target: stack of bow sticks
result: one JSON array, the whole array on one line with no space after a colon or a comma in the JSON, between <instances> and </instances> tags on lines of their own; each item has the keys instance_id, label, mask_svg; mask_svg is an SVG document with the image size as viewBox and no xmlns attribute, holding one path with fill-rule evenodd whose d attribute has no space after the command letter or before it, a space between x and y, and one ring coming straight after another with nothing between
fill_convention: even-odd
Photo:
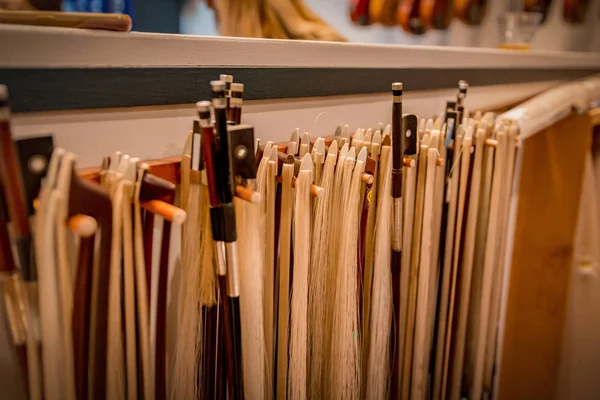
<instances>
[{"instance_id":1,"label":"stack of bow sticks","mask_svg":"<svg viewBox=\"0 0 600 400\"><path fill-rule=\"evenodd\" d=\"M118 153L105 159L99 171L76 171L73 154L55 148L48 166L39 168L37 186L31 189L25 166L35 165L36 151L17 154L11 138L6 90L3 90L0 171L8 210L0 226L3 283L6 313L31 399L71 398L284 399L480 398L492 388L507 232L508 206L519 130L511 121L496 121L493 113L468 113L463 104L469 85L461 80L456 101L448 102L443 117L427 120L402 112L402 83L392 84L392 124L357 130L351 135L348 126L338 126L330 137L312 138L296 129L287 143L259 142L251 126L241 124L243 87L227 74L211 83L212 101L197 102L198 117L185 143L183 157L147 162ZM171 223L182 224L179 279L168 289ZM167 297L178 303L167 316ZM176 340L168 346L167 330Z\"/></svg>"}]
</instances>

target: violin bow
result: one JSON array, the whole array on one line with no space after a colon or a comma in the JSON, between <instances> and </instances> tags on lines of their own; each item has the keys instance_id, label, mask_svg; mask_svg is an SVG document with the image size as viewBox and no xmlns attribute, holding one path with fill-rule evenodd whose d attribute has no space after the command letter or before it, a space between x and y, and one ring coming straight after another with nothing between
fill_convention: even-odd
<instances>
[{"instance_id":1,"label":"violin bow","mask_svg":"<svg viewBox=\"0 0 600 400\"><path fill-rule=\"evenodd\" d=\"M234 399L244 399L242 364L240 314L239 305L239 276L236 245L237 235L235 220L235 211L233 201L233 191L234 183L230 157L229 134L227 128L226 115L225 84L221 81L212 81L211 85L212 91L212 102L215 118L215 129L218 135L214 147L216 184L218 191L220 203L219 207L220 213L219 224L222 231L225 252L226 274L227 279L226 290L226 298L224 292L221 297L229 302L229 307L224 307L225 318L230 320L225 322L226 348L228 355L228 371L230 394Z\"/></svg>"},{"instance_id":2,"label":"violin bow","mask_svg":"<svg viewBox=\"0 0 600 400\"><path fill-rule=\"evenodd\" d=\"M395 330L396 334L393 341L392 372L391 393L394 398L399 391L399 347L398 343L399 339L400 291L400 279L402 259L401 253L402 249L402 176L404 149L404 137L402 111L402 102L403 84L399 82L392 83L392 95L393 99L392 108L392 169L391 173L392 185L392 198L393 216L391 244L392 253L391 258L392 284L393 298L393 316L395 323Z\"/></svg>"},{"instance_id":3,"label":"violin bow","mask_svg":"<svg viewBox=\"0 0 600 400\"><path fill-rule=\"evenodd\" d=\"M429 143L429 135L424 135L420 143L418 162L417 183L415 194L414 229L413 228L412 239L411 260L409 276L407 302L406 331L404 347L403 374L401 384L401 394L402 398L408 398L411 388L411 383L413 368L414 332L416 313L417 289L420 266L421 247L421 243L423 224L423 217L425 190L426 171L427 155Z\"/></svg>"},{"instance_id":4,"label":"violin bow","mask_svg":"<svg viewBox=\"0 0 600 400\"><path fill-rule=\"evenodd\" d=\"M398 339L398 351L399 367L398 376L402 377L403 375L406 333L409 283L412 248L412 240L414 221L415 202L417 171L416 166L403 169L407 178L404 181L403 212L403 242L402 263L405 267L400 271L400 305L398 321L399 326ZM410 159L412 163L416 165L416 161L418 158L418 126L418 118L414 115L408 115L404 117L404 131L405 141L404 156Z\"/></svg>"},{"instance_id":5,"label":"violin bow","mask_svg":"<svg viewBox=\"0 0 600 400\"><path fill-rule=\"evenodd\" d=\"M226 283L226 272L225 249L220 218L220 200L218 192L215 171L216 165L213 157L216 139L213 126L210 122L210 114L211 106L209 101L202 101L197 103L198 113L202 123L201 140L202 153L206 172L210 207L210 216L216 266L216 273L219 285L219 294L217 310L212 309L207 312L206 320L204 348L205 355L204 366L204 382L203 393L210 399L223 398L224 392L224 384L226 380L221 372L227 363L225 358L224 337L221 327L230 323L226 318L223 322L223 316L230 314L224 309L229 307L228 301L219 301L225 299ZM213 347L208 348L209 344L215 343Z\"/></svg>"},{"instance_id":6,"label":"violin bow","mask_svg":"<svg viewBox=\"0 0 600 400\"><path fill-rule=\"evenodd\" d=\"M278 261L279 279L279 297L278 318L277 341L277 368L275 376L276 398L287 398L288 364L288 357L290 301L291 265L292 214L293 196L292 183L294 172L294 157L290 155L282 167L281 223L280 228L280 253Z\"/></svg>"},{"instance_id":7,"label":"violin bow","mask_svg":"<svg viewBox=\"0 0 600 400\"><path fill-rule=\"evenodd\" d=\"M438 138L432 135L427 149L426 164L419 168L426 168L425 177L425 188L424 192L421 241L419 264L419 270L417 286L417 299L416 304L413 358L411 386L411 397L416 398L426 398L427 365L428 357L427 344L428 326L427 328L429 306L428 301L430 290L429 286L431 278L433 265L431 257L432 251L432 230L434 207L433 207L435 187L436 161L439 155L436 142Z\"/></svg>"}]
</instances>

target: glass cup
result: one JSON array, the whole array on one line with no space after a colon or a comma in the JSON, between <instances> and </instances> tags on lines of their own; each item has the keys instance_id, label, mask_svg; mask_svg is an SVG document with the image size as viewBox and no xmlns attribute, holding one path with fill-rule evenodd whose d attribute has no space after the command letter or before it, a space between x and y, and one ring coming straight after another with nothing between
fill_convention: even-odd
<instances>
[{"instance_id":1,"label":"glass cup","mask_svg":"<svg viewBox=\"0 0 600 400\"><path fill-rule=\"evenodd\" d=\"M542 14L534 12L507 12L498 18L498 24L502 42L500 46L501 48L525 50L529 49L532 40L536 30L540 24L542 19Z\"/></svg>"}]
</instances>

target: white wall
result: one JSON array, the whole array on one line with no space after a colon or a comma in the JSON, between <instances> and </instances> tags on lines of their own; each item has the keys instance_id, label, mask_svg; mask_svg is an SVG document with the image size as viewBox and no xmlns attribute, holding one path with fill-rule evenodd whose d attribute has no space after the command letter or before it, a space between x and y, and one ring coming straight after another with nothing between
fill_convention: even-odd
<instances>
[{"instance_id":1,"label":"white wall","mask_svg":"<svg viewBox=\"0 0 600 400\"><path fill-rule=\"evenodd\" d=\"M307 4L324 19L352 42L398 44L443 45L477 47L497 47L500 42L497 23L498 16L506 10L506 1L488 1L488 10L481 27L470 27L457 20L453 21L447 32L430 30L420 37L406 33L399 27L385 27L378 24L366 27L354 25L350 20L348 10L349 0L304 0ZM580 51L600 51L600 20L599 15L600 1L592 1L589 7L585 24L575 26L565 23L562 16L563 1L557 0L552 3L548 19L535 36L532 45L533 49ZM195 0L187 0L182 12L181 21L182 33L191 34L214 35L218 34L213 12L202 2Z\"/></svg>"}]
</instances>

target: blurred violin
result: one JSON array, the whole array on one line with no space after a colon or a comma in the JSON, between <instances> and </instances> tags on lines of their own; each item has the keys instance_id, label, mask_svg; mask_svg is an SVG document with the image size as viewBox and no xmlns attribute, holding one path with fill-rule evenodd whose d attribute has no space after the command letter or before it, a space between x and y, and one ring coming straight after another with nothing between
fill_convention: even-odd
<instances>
[{"instance_id":1,"label":"blurred violin","mask_svg":"<svg viewBox=\"0 0 600 400\"><path fill-rule=\"evenodd\" d=\"M454 7L454 15L466 24L476 26L480 25L485 15L487 7L487 0L457 0Z\"/></svg>"},{"instance_id":2,"label":"blurred violin","mask_svg":"<svg viewBox=\"0 0 600 400\"><path fill-rule=\"evenodd\" d=\"M423 22L421 12L421 0L402 0L398 8L398 19L399 23L405 31L417 35L421 35L426 32L427 28Z\"/></svg>"},{"instance_id":3,"label":"blurred violin","mask_svg":"<svg viewBox=\"0 0 600 400\"><path fill-rule=\"evenodd\" d=\"M377 22L385 26L394 26L398 24L397 15L398 4L398 0L370 0L370 14L372 22Z\"/></svg>"},{"instance_id":4,"label":"blurred violin","mask_svg":"<svg viewBox=\"0 0 600 400\"><path fill-rule=\"evenodd\" d=\"M566 22L574 24L580 24L585 22L585 15L588 9L589 4L589 0L565 0L564 3L563 15Z\"/></svg>"},{"instance_id":5,"label":"blurred violin","mask_svg":"<svg viewBox=\"0 0 600 400\"><path fill-rule=\"evenodd\" d=\"M369 12L370 4L371 0L351 0L350 5L350 17L352 22L359 25L364 26L370 25L371 21Z\"/></svg>"},{"instance_id":6,"label":"blurred violin","mask_svg":"<svg viewBox=\"0 0 600 400\"><path fill-rule=\"evenodd\" d=\"M453 0L422 0L420 13L421 15L421 19L426 28L432 28L438 30L446 30L449 26L452 20L453 14Z\"/></svg>"}]
</instances>

